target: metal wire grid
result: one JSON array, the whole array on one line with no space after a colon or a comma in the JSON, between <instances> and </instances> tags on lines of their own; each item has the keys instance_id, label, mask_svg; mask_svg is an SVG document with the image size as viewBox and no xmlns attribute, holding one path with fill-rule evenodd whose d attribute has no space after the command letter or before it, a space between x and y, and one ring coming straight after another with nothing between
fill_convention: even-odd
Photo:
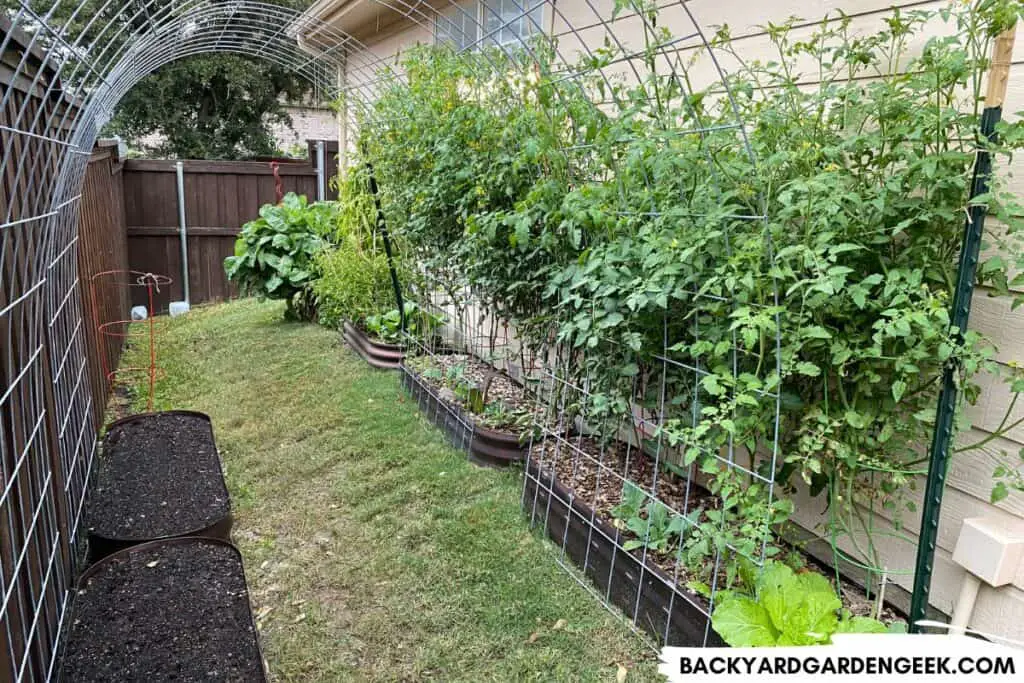
<instances>
[{"instance_id":1,"label":"metal wire grid","mask_svg":"<svg viewBox=\"0 0 1024 683\"><path fill-rule=\"evenodd\" d=\"M50 676L74 570L74 544L78 538L85 491L96 446L96 435L91 423L80 303L81 285L76 263L77 219L81 185L91 148L121 97L141 78L174 59L211 52L230 52L266 59L304 74L324 95L344 94L348 117L368 111L379 90L401 77L399 70L379 59L357 39L279 6L249 1L219 2L79 2L27 3L22 0L4 16L3 53L14 55L13 76L23 87L4 90L0 134L7 201L2 225L4 296L0 297L0 333L4 337L3 452L4 487L0 515L5 534L0 551L18 560L0 572L3 590L0 669L12 672L15 680L34 680ZM476 41L469 49L496 42L494 26L529 23L533 34L551 33L571 40L578 51L593 57L587 32L603 33L625 56L593 74L610 85L618 72L639 76L635 54L625 50L606 6L585 0L587 20L572 19L553 2L518 7L514 16L501 15L486 5ZM462 304L462 340L471 352L502 346L509 355L523 354L506 332L499 345L492 331L480 333L481 306ZM379 6L398 11L410 21L432 31L438 11L420 3L379 1ZM530 360L526 372L566 385L568 377L557 370L535 371L549 365L546 350ZM689 37L704 38L699 30L657 48L668 57ZM520 40L512 45L498 43L499 50L532 52L531 43ZM424 310L445 310L431 293ZM578 80L585 74L568 68L562 78ZM569 156L586 156L582 147L565 149ZM677 7L690 14L682 1L661 5ZM593 97L596 107L616 104ZM449 2L456 12L465 12L465 5ZM565 436L548 430L545 435L556 440ZM573 62L554 49L565 64Z\"/></svg>"},{"instance_id":2,"label":"metal wire grid","mask_svg":"<svg viewBox=\"0 0 1024 683\"><path fill-rule=\"evenodd\" d=\"M77 268L78 214L84 175L94 142L122 96L143 77L170 61L207 52L231 52L268 60L303 74L324 97L336 95L339 68L355 73L377 70L375 58L345 59L345 50L361 46L346 35L298 15L294 10L259 2L57 2L51 4L22 2L0 14L0 51L3 55L4 90L0 99L0 140L3 192L0 221L0 375L3 381L0 396L0 473L0 557L0 674L7 680L47 680L53 673L58 641L74 580L85 495L97 443L86 358L86 339L80 298L84 290Z\"/></svg>"},{"instance_id":3,"label":"metal wire grid","mask_svg":"<svg viewBox=\"0 0 1024 683\"><path fill-rule=\"evenodd\" d=\"M537 429L531 441L522 499L530 521L558 544L558 562L607 606L619 608L633 628L653 636L653 643L687 644L711 642L710 615L718 591L724 588L726 555L744 555L754 567L764 563L769 530L765 525L756 551L742 550L727 542L715 546L701 577L684 563L682 543L669 554L654 552L645 545L627 552L623 546L635 537L614 526L608 513L628 485L643 490L645 504L662 504L669 514L683 516L688 527L709 523L694 515L701 506L722 509L709 493L696 464L683 465L682 449L669 446L665 433L672 425L699 425L702 405L727 405L733 394L717 399L700 388L709 373L700 356L686 359L672 350L680 341L701 339L701 314L730 315L739 305L729 297L694 292L683 309L671 309L693 323L682 331L667 309L659 348L622 352L623 361L648 365L648 378L633 385L626 414L598 415L591 409L596 395L587 369L587 353L560 346L547 339L519 339L514 322L500 320L458 271L447 264L421 273L420 288L406 295L418 304L420 331L431 316L444 318L441 336L409 336L409 354L433 357L431 365L442 365L436 356L455 353L487 360L511 373L531 376ZM733 120L711 124L692 116L687 123L665 131L665 138L691 136L700 140L708 174L721 194L733 188L716 175L711 139L721 146L723 139L752 162L756 161L715 53L700 25L683 2L659 3L659 10L676 9L678 32L637 50L618 35L618 21L643 22L650 36L659 35L652 16L635 13L613 18L607 4L585 1L586 11L567 16L563 8L548 1L538 15L536 3L519 3L517 13L501 17L506 22L545 22L532 34L554 31L591 59L590 45L611 44L617 55L600 66L572 67L573 59L551 43L562 69L550 75L559 83L573 84L603 111L615 112L626 104L616 99L613 82L642 83L644 54L656 54L658 76L674 79L689 96L695 51L705 63L703 78L716 83ZM758 399L765 407L769 438L757 453L747 454L730 438L720 451L690 443L705 456L761 488L766 506L774 500L780 400L778 390L765 390ZM592 148L578 131L562 151L578 174L573 185L598 180L615 182L618 169L607 170L599 177L592 176ZM763 198L759 210L719 217L727 224L724 242L729 250L729 230L759 234L766 242L766 263L771 257ZM524 39L507 45L495 41L483 22L476 22L477 40L463 51L486 46L509 55L534 55L535 44ZM473 417L458 408L442 419L459 425L452 434L456 445L469 446ZM656 220L666 207L630 205L625 199L615 212L630 221ZM733 332L728 339L732 379L749 369ZM387 2L388 7L400 7L427 29L433 17L412 4ZM462 27L475 23L473 5L451 3L447 13L459 15ZM393 67L371 82L377 88L400 87L401 73ZM762 375L781 372L777 333ZM404 381L417 398L432 389L421 379L407 374ZM690 579L707 579L707 594L702 597L684 587ZM681 219L707 218L707 213L682 211L675 205L672 212ZM521 357L525 348L534 350L529 364ZM624 148L635 140L618 140Z\"/></svg>"}]
</instances>

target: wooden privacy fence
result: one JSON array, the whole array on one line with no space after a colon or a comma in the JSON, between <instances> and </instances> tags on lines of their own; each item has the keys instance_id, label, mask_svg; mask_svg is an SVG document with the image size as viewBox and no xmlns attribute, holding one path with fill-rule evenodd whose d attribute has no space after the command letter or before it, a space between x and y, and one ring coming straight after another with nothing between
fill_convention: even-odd
<instances>
[{"instance_id":1,"label":"wooden privacy fence","mask_svg":"<svg viewBox=\"0 0 1024 683\"><path fill-rule=\"evenodd\" d=\"M235 239L244 223L257 217L261 205L276 202L275 178L269 162L183 161L182 167L184 218L186 233L189 297L193 305L237 296L236 287L224 275L223 260L233 253ZM171 276L173 283L156 294L155 307L165 311L170 302L185 299L182 260L182 240L179 211L177 162L166 160L128 160L124 166L124 204L129 265L132 269ZM277 166L283 191L304 194L312 201L318 196L318 172L311 162L282 162ZM138 290L133 305L146 305L144 290Z\"/></svg>"},{"instance_id":2,"label":"wooden privacy fence","mask_svg":"<svg viewBox=\"0 0 1024 683\"><path fill-rule=\"evenodd\" d=\"M123 163L118 159L116 143L100 142L90 158L84 181L79 219L78 269L81 281L81 293L89 376L91 380L93 419L98 429L102 425L110 384L107 373L118 366L123 347L116 338L98 335L97 325L129 319L129 298L127 288L119 285L116 277L104 278L98 274L128 270L127 244L125 239L123 189Z\"/></svg>"}]
</instances>

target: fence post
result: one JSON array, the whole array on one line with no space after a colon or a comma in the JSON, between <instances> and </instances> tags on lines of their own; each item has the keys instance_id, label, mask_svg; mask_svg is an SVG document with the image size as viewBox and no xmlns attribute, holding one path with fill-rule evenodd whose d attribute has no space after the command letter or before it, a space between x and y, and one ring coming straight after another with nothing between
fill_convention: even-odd
<instances>
[{"instance_id":1,"label":"fence post","mask_svg":"<svg viewBox=\"0 0 1024 683\"><path fill-rule=\"evenodd\" d=\"M325 176L326 172L325 167L325 148L323 139L316 142L317 184L317 201L324 201L326 197L326 191Z\"/></svg>"},{"instance_id":2,"label":"fence post","mask_svg":"<svg viewBox=\"0 0 1024 683\"><path fill-rule=\"evenodd\" d=\"M187 233L185 206L183 161L176 161L176 165L179 228L182 266L183 297L185 302L190 304L190 292ZM150 311L148 315L153 315L154 311Z\"/></svg>"}]
</instances>

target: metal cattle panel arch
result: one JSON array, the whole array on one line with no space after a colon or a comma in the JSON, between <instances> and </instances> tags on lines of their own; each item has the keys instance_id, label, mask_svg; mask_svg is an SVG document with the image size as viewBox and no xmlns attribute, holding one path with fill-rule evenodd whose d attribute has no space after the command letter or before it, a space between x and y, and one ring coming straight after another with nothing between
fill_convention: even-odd
<instances>
[{"instance_id":1,"label":"metal cattle panel arch","mask_svg":"<svg viewBox=\"0 0 1024 683\"><path fill-rule=\"evenodd\" d=\"M97 445L85 349L86 340L80 300L85 285L77 271L78 220L83 180L93 146L120 99L141 79L173 60L211 52L228 52L267 60L303 75L318 92L333 98L345 50L359 43L327 26L318 26L318 39L299 46L295 35L318 24L285 7L250 1L166 3L150 0L145 2L17 3L0 13L0 169L0 365L0 679L19 681L46 680L54 675L60 634L75 580L85 491ZM347 68L374 71L373 59Z\"/></svg>"},{"instance_id":2,"label":"metal cattle panel arch","mask_svg":"<svg viewBox=\"0 0 1024 683\"><path fill-rule=\"evenodd\" d=\"M219 51L267 60L300 73L324 96L340 97L352 125L372 120L375 98L405 81L400 68L345 31L286 7L253 0L132 0L7 0L0 16L0 167L3 171L0 204L0 582L0 678L18 681L46 680L55 674L59 639L75 579L85 491L96 450L80 298L84 285L77 270L78 219L83 179L94 144L122 98L138 82L170 61ZM554 76L589 99L593 111L619 111L625 104L613 96L599 98L588 82L611 94L620 79L642 80L645 51L659 77L677 78L686 68L678 51L682 45L708 56L707 77L718 84L726 111L733 96L707 38L683 0L657 3L659 11L672 11L687 28L677 36L659 38L635 52L619 34L620 26L608 3L586 0L571 9L553 0L505 0L502 13L487 5L478 13L453 0L432 3L398 0L368 0L374 10L409 22L433 35L441 16L457 18L473 35L461 51L490 47L507 56L535 56L543 46L561 66ZM543 474L545 454L538 450L538 469L527 472L524 500L534 524L565 529L560 562L572 555L567 530L580 519L572 500L552 504L563 492ZM542 408L554 411L569 390L587 394L587 387L572 387L567 362L581 359L555 354L538 369L550 393ZM700 380L700 367L679 367L668 351L674 340L666 338L655 352L663 391L666 378ZM605 463L566 439L565 425L544 427L570 458L605 472ZM737 153L754 157L738 114L722 128L733 131ZM584 68L546 30L557 25L562 40L592 62ZM645 555L638 564L642 582L665 575ZM597 35L619 55L605 64L590 45ZM717 131L700 125L670 132L702 141ZM568 144L561 151L571 163L590 155L585 144ZM653 17L641 11L632 18L644 32L660 36ZM643 626L638 593L636 606L625 611L633 626ZM672 597L658 639L667 640L672 622ZM643 416L644 428L653 428L667 417L664 412ZM418 293L423 309L440 305L432 292ZM610 602L611 584L588 587L601 599ZM622 213L637 220L647 209L622 205ZM731 442L721 458L729 467L737 467ZM736 219L764 224L762 211ZM513 23L529 29L505 38L505 30ZM765 397L775 405L775 430L778 423L778 395ZM463 339L473 339L478 330L462 329ZM693 306L707 305L695 294ZM698 626L707 639L707 623ZM773 481L765 480L771 498Z\"/></svg>"}]
</instances>

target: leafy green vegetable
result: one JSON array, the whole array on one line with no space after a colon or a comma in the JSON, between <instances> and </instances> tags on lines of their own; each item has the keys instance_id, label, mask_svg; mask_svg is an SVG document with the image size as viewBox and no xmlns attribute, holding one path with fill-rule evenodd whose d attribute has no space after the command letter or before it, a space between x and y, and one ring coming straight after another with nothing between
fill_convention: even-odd
<instances>
[{"instance_id":1,"label":"leafy green vegetable","mask_svg":"<svg viewBox=\"0 0 1024 683\"><path fill-rule=\"evenodd\" d=\"M889 631L884 624L874 619L841 613L842 603L832 585L823 575L810 571L797 573L781 562L767 561L755 582L753 597L730 591L723 592L712 616L712 627L731 646L740 647L785 646L827 644L834 633L884 633Z\"/></svg>"},{"instance_id":2,"label":"leafy green vegetable","mask_svg":"<svg viewBox=\"0 0 1024 683\"><path fill-rule=\"evenodd\" d=\"M312 320L316 312L310 287L315 277L314 258L327 244L334 231L338 213L337 205L328 201L310 205L304 196L288 193L278 205L263 205L258 218L245 224L235 244L234 255L225 259L224 266L228 278L237 282L244 293L267 299L282 299L288 302L287 315L304 320Z\"/></svg>"},{"instance_id":3,"label":"leafy green vegetable","mask_svg":"<svg viewBox=\"0 0 1024 683\"><path fill-rule=\"evenodd\" d=\"M405 302L404 306L405 314L405 336L413 338L425 338L435 334L440 326L444 323L444 319L440 316L424 312L415 302ZM366 316L364 323L367 332L377 339L389 343L397 343L404 341L402 337L401 318L398 309L393 309L383 314Z\"/></svg>"},{"instance_id":4,"label":"leafy green vegetable","mask_svg":"<svg viewBox=\"0 0 1024 683\"><path fill-rule=\"evenodd\" d=\"M359 165L347 170L339 180L339 213L332 235L333 247L325 249L316 258L317 277L312 286L316 299L320 323L333 329L347 321L387 341L397 341L397 334L391 334L390 324L393 318L397 324L396 298L389 263L379 236L375 236L376 209L368 188L367 170ZM413 272L405 266L405 261L397 256L392 259L401 286L409 288L415 284ZM374 317L376 331L367 328L367 318Z\"/></svg>"},{"instance_id":5,"label":"leafy green vegetable","mask_svg":"<svg viewBox=\"0 0 1024 683\"><path fill-rule=\"evenodd\" d=\"M622 547L626 550L632 550L644 547L659 553L669 552L685 539L693 528L697 526L703 511L698 509L685 516L672 513L664 503L653 499L644 505L649 496L644 490L630 482L625 482L620 503L610 512L616 520L617 526L623 527L637 537L625 541Z\"/></svg>"}]
</instances>

